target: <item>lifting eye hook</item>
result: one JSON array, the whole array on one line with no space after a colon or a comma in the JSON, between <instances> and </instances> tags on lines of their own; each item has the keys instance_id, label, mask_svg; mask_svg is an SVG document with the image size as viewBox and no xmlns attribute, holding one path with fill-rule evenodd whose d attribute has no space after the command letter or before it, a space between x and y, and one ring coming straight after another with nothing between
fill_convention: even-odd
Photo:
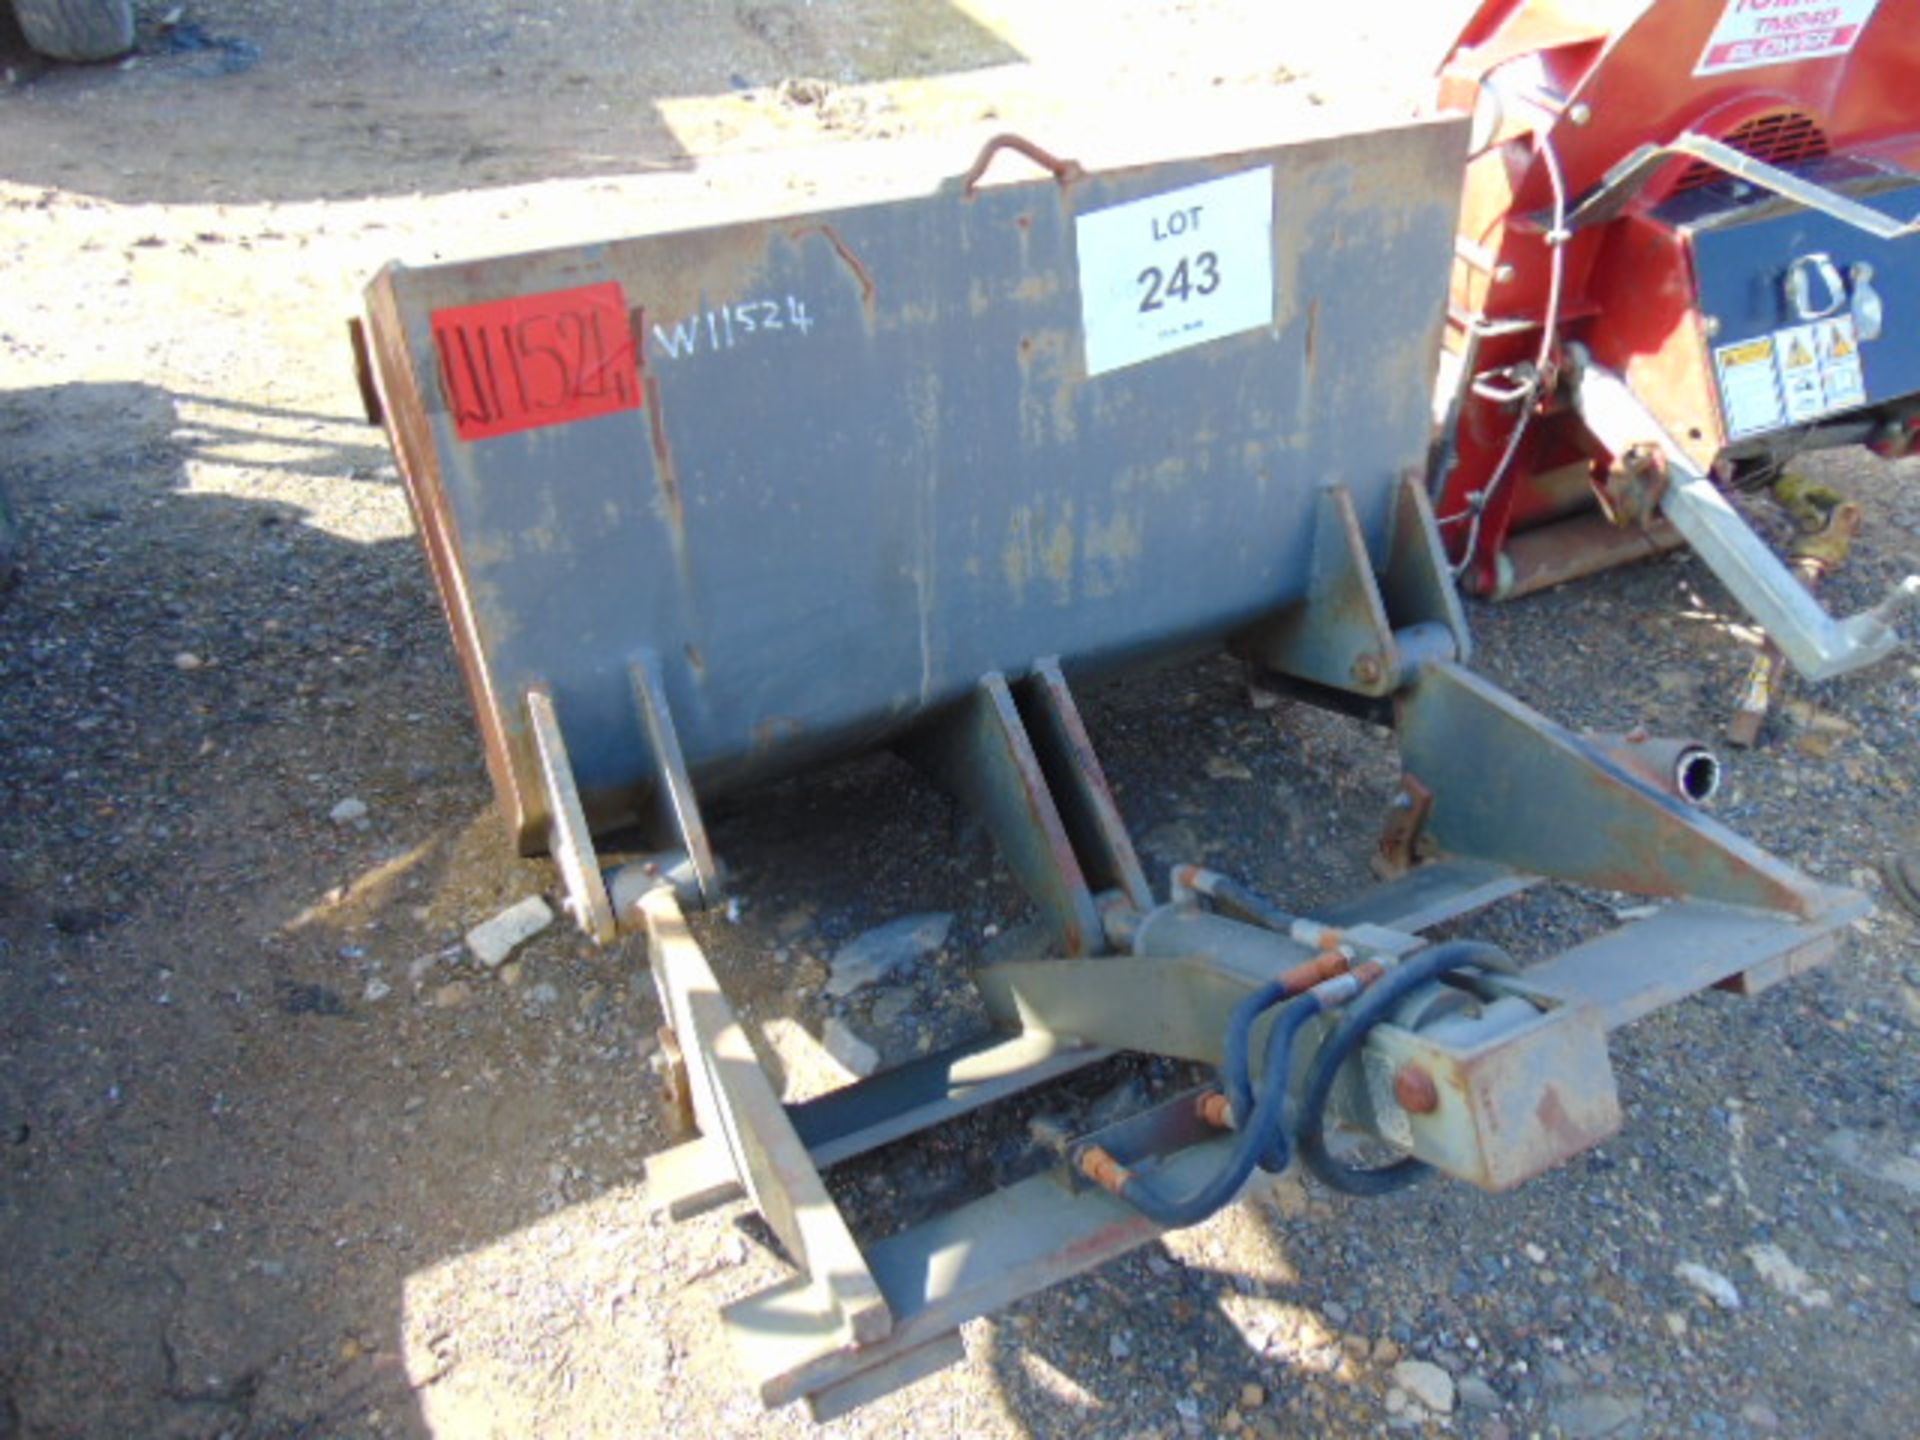
<instances>
[{"instance_id":1,"label":"lifting eye hook","mask_svg":"<svg viewBox=\"0 0 1920 1440\"><path fill-rule=\"evenodd\" d=\"M985 142L977 158L960 180L961 194L968 199L972 198L996 154L1003 149L1017 152L1048 171L1062 187L1068 187L1084 176L1084 169L1075 161L1058 157L1037 144L1015 133L1007 132L993 136Z\"/></svg>"}]
</instances>

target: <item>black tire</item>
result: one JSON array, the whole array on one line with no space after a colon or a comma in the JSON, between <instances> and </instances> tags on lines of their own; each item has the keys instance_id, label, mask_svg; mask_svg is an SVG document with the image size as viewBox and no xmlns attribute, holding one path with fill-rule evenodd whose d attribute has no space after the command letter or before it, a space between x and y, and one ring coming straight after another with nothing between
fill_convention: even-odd
<instances>
[{"instance_id":1,"label":"black tire","mask_svg":"<svg viewBox=\"0 0 1920 1440\"><path fill-rule=\"evenodd\" d=\"M70 61L97 61L113 58L131 49L134 38L134 18L132 0L12 0L14 11L25 38L34 50L55 59Z\"/></svg>"}]
</instances>

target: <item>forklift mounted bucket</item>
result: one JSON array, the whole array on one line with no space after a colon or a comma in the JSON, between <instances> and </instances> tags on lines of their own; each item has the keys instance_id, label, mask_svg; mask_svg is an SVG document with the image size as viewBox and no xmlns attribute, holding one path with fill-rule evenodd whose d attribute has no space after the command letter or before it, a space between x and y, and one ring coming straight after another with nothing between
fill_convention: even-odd
<instances>
[{"instance_id":1,"label":"forklift mounted bucket","mask_svg":"<svg viewBox=\"0 0 1920 1440\"><path fill-rule=\"evenodd\" d=\"M1602 1140L1620 1124L1607 1031L1710 985L1752 990L1826 958L1866 902L1797 873L1698 811L1713 765L1699 752L1564 731L1476 676L1421 475L1467 125L1444 117L1085 167L1001 136L965 176L908 198L474 262L385 270L370 287L363 350L468 678L499 797L523 851L552 851L581 924L602 940L642 932L668 1028L670 1078L699 1136L648 1165L652 1198L678 1216L745 1196L793 1263L792 1278L723 1312L760 1396L831 1416L959 1358L958 1326L1210 1213L1297 1153L1329 1184L1371 1194L1435 1170L1506 1189ZM882 743L893 746L980 815L1048 937L1033 958L978 969L992 1032L802 1104L782 1103L685 917L726 890L701 807L715 795ZM1159 895L1144 873L1069 686L1082 675L1225 646L1277 688L1392 728L1405 774L1376 856L1384 885L1311 914L1289 914L1219 874L1183 865ZM836 1166L1053 1081L1122 1050L1217 1067L1218 1079L1093 1132L1050 1135L1053 1167L873 1241L858 1235L823 1178ZM1542 877L1658 898L1641 918L1523 969L1489 946L1423 936ZM1384 1142L1397 1162L1358 1170L1330 1142L1338 1127ZM639 858L603 869L599 847L637 828ZM1046 174L987 185L986 168L1030 163Z\"/></svg>"}]
</instances>

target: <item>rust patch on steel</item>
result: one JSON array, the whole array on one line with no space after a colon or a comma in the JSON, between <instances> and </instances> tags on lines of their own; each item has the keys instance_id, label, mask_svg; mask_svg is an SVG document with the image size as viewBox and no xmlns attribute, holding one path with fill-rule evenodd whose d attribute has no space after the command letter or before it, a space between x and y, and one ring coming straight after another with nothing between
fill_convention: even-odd
<instances>
[{"instance_id":1,"label":"rust patch on steel","mask_svg":"<svg viewBox=\"0 0 1920 1440\"><path fill-rule=\"evenodd\" d=\"M1320 301L1317 297L1310 303L1305 329L1304 341L1305 363L1310 378L1316 367L1320 311Z\"/></svg>"},{"instance_id":2,"label":"rust patch on steel","mask_svg":"<svg viewBox=\"0 0 1920 1440\"><path fill-rule=\"evenodd\" d=\"M1517 598L1586 577L1608 568L1665 553L1683 546L1684 538L1663 518L1656 518L1645 528L1617 528L1591 512L1545 525L1510 538L1504 549L1512 579L1498 591L1501 599Z\"/></svg>"},{"instance_id":3,"label":"rust patch on steel","mask_svg":"<svg viewBox=\"0 0 1920 1440\"><path fill-rule=\"evenodd\" d=\"M1232 1128L1231 1105L1226 1096L1218 1091L1210 1091L1200 1096L1196 1103L1196 1113L1202 1122L1214 1128L1225 1130Z\"/></svg>"},{"instance_id":4,"label":"rust patch on steel","mask_svg":"<svg viewBox=\"0 0 1920 1440\"><path fill-rule=\"evenodd\" d=\"M670 444L666 431L658 377L650 373L645 377L646 405L652 449L656 463L656 476L675 536L684 536L684 501Z\"/></svg>"},{"instance_id":5,"label":"rust patch on steel","mask_svg":"<svg viewBox=\"0 0 1920 1440\"><path fill-rule=\"evenodd\" d=\"M877 286L868 268L833 225L823 223L798 227L789 232L791 239L797 243L810 235L820 235L830 244L841 261L860 286L863 309L870 327L875 319L877 311Z\"/></svg>"},{"instance_id":6,"label":"rust patch on steel","mask_svg":"<svg viewBox=\"0 0 1920 1440\"><path fill-rule=\"evenodd\" d=\"M764 279L769 264L769 247L774 231L767 223L751 223L655 237L649 243L651 256L643 274L617 268L615 273L644 295L647 315L667 328L726 302L748 296Z\"/></svg>"},{"instance_id":7,"label":"rust patch on steel","mask_svg":"<svg viewBox=\"0 0 1920 1440\"><path fill-rule=\"evenodd\" d=\"M1017 506L1009 516L1007 537L1000 558L1007 586L1017 601L1023 602L1030 585L1050 581L1062 603L1071 600L1078 540L1072 496L1060 501L1062 515L1048 515L1043 504Z\"/></svg>"},{"instance_id":8,"label":"rust patch on steel","mask_svg":"<svg viewBox=\"0 0 1920 1440\"><path fill-rule=\"evenodd\" d=\"M1159 1229L1143 1216L1136 1216L1101 1228L1056 1252L1048 1271L1063 1270L1068 1274L1078 1273L1086 1261L1098 1262L1119 1255L1159 1233Z\"/></svg>"},{"instance_id":9,"label":"rust patch on steel","mask_svg":"<svg viewBox=\"0 0 1920 1440\"><path fill-rule=\"evenodd\" d=\"M755 750L763 753L777 749L786 742L800 735L805 730L802 722L791 716L774 714L759 721L752 727L752 742Z\"/></svg>"},{"instance_id":10,"label":"rust patch on steel","mask_svg":"<svg viewBox=\"0 0 1920 1440\"><path fill-rule=\"evenodd\" d=\"M1393 1080L1394 1095L1399 1104L1411 1114L1430 1114L1439 1108L1440 1099L1437 1086L1433 1076L1421 1066L1409 1064L1400 1068Z\"/></svg>"},{"instance_id":11,"label":"rust patch on steel","mask_svg":"<svg viewBox=\"0 0 1920 1440\"><path fill-rule=\"evenodd\" d=\"M1433 792L1410 773L1403 774L1400 794L1389 811L1372 863L1373 872L1381 879L1397 878L1408 873L1419 862L1421 843L1433 806Z\"/></svg>"},{"instance_id":12,"label":"rust patch on steel","mask_svg":"<svg viewBox=\"0 0 1920 1440\"><path fill-rule=\"evenodd\" d=\"M1313 959L1299 964L1283 972L1278 978L1278 982L1288 995L1297 995L1325 980L1346 972L1350 963L1348 957L1337 950L1329 948L1324 950Z\"/></svg>"},{"instance_id":13,"label":"rust patch on steel","mask_svg":"<svg viewBox=\"0 0 1920 1440\"><path fill-rule=\"evenodd\" d=\"M1093 1146L1082 1152L1078 1159L1078 1168L1085 1177L1111 1194L1120 1195L1133 1173L1101 1146Z\"/></svg>"}]
</instances>

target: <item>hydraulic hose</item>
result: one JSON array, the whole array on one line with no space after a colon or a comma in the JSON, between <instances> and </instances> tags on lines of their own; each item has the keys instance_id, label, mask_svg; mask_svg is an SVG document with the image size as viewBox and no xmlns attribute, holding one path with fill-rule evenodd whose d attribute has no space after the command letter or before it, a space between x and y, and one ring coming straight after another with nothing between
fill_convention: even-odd
<instances>
[{"instance_id":1,"label":"hydraulic hose","mask_svg":"<svg viewBox=\"0 0 1920 1440\"><path fill-rule=\"evenodd\" d=\"M1144 1177L1127 1171L1115 1192L1164 1229L1184 1228L1202 1222L1233 1201L1257 1165L1274 1168L1266 1163L1278 1155L1278 1168L1285 1169L1288 1145L1283 1122L1290 1074L1292 1045L1302 1026L1322 1013L1326 1003L1317 991L1308 991L1287 1005L1275 1019L1267 1041L1266 1058L1258 1099L1238 1133L1228 1158L1219 1171L1183 1196L1167 1196Z\"/></svg>"},{"instance_id":2,"label":"hydraulic hose","mask_svg":"<svg viewBox=\"0 0 1920 1440\"><path fill-rule=\"evenodd\" d=\"M1321 950L1314 958L1298 964L1249 994L1232 1012L1224 1042L1221 1070L1223 1090L1230 1102L1234 1125L1244 1126L1254 1104L1248 1061L1252 1027L1268 1009L1290 996L1302 993L1351 969L1350 958L1336 949ZM1337 932L1328 931L1327 937L1337 939Z\"/></svg>"},{"instance_id":3,"label":"hydraulic hose","mask_svg":"<svg viewBox=\"0 0 1920 1440\"><path fill-rule=\"evenodd\" d=\"M1300 1112L1297 1136L1299 1154L1309 1169L1331 1188L1357 1196L1379 1196L1395 1192L1424 1179L1432 1167L1410 1156L1379 1168L1355 1167L1335 1159L1327 1148L1325 1133L1326 1106L1339 1071L1364 1040L1368 1032L1414 990L1448 973L1474 966L1505 970L1512 968L1512 959L1498 947L1481 941L1448 941L1415 953L1373 985L1348 1010L1336 1032L1324 1042L1315 1058Z\"/></svg>"},{"instance_id":4,"label":"hydraulic hose","mask_svg":"<svg viewBox=\"0 0 1920 1440\"><path fill-rule=\"evenodd\" d=\"M1255 1103L1249 1066L1249 1053L1252 1026L1261 1014L1288 997L1290 990L1282 979L1268 982L1245 997L1232 1012L1224 1041L1221 1074L1223 1089L1231 1105L1231 1115L1235 1126L1243 1130L1247 1128Z\"/></svg>"},{"instance_id":5,"label":"hydraulic hose","mask_svg":"<svg viewBox=\"0 0 1920 1440\"><path fill-rule=\"evenodd\" d=\"M1300 920L1243 883L1208 868L1194 865L1181 865L1174 868L1172 880L1176 900L1184 893L1201 895L1213 902L1216 909L1232 918L1285 935Z\"/></svg>"}]
</instances>

